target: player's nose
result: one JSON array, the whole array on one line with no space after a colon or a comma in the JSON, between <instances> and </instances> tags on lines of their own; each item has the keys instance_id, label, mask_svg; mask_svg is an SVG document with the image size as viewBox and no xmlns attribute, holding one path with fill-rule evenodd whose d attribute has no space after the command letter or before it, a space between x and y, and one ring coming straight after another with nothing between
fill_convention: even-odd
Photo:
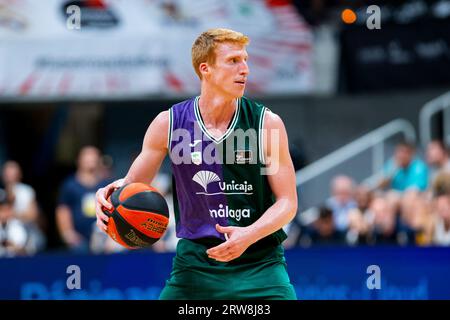
<instances>
[{"instance_id":1,"label":"player's nose","mask_svg":"<svg viewBox=\"0 0 450 320\"><path fill-rule=\"evenodd\" d=\"M241 67L239 71L239 74L242 75L248 75L249 73L249 69L248 65L246 61L243 61L241 65Z\"/></svg>"}]
</instances>

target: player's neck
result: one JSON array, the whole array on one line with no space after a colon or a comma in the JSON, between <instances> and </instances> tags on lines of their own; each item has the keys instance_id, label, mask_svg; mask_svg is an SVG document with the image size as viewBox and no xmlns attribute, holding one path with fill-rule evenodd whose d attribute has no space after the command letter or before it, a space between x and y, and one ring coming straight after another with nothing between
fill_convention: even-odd
<instances>
[{"instance_id":1,"label":"player's neck","mask_svg":"<svg viewBox=\"0 0 450 320\"><path fill-rule=\"evenodd\" d=\"M225 97L218 95L213 95L206 93L202 92L200 96L199 103L199 107L202 118L205 123L216 124L223 122L229 122L234 113L236 106L236 99L229 97Z\"/></svg>"}]
</instances>

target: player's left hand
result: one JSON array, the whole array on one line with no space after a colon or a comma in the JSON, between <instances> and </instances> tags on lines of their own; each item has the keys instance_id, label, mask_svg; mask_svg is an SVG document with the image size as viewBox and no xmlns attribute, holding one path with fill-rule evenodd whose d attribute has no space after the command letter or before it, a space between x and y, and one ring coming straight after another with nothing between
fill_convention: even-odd
<instances>
[{"instance_id":1,"label":"player's left hand","mask_svg":"<svg viewBox=\"0 0 450 320\"><path fill-rule=\"evenodd\" d=\"M221 233L224 233L228 239L223 243L207 250L208 257L215 260L223 262L227 262L237 258L242 255L245 250L253 243L251 235L249 231L246 227L241 227L233 226L223 227L216 223L216 230Z\"/></svg>"}]
</instances>

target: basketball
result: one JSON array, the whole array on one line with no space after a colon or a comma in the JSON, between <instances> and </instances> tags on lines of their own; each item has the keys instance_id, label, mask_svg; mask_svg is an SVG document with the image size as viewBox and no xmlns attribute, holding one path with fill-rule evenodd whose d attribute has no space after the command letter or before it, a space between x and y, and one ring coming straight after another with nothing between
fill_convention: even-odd
<instances>
[{"instance_id":1,"label":"basketball","mask_svg":"<svg viewBox=\"0 0 450 320\"><path fill-rule=\"evenodd\" d=\"M163 196L155 188L143 183L130 183L114 191L108 199L112 203L113 207L110 211L104 210L105 214L109 216L107 233L116 242L129 249L147 248L150 247L163 236L167 228L169 220L169 213L168 206Z\"/></svg>"}]
</instances>

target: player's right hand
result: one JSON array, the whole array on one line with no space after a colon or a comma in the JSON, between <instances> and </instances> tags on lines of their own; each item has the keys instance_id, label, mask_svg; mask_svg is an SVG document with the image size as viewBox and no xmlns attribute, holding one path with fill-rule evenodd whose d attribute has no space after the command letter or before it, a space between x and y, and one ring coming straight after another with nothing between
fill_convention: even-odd
<instances>
[{"instance_id":1,"label":"player's right hand","mask_svg":"<svg viewBox=\"0 0 450 320\"><path fill-rule=\"evenodd\" d=\"M107 224L109 219L108 215L105 214L103 210L112 210L113 208L112 204L107 200L110 195L117 189L124 185L124 179L119 179L98 190L96 193L96 213L97 221L96 223L99 229L107 233Z\"/></svg>"}]
</instances>

